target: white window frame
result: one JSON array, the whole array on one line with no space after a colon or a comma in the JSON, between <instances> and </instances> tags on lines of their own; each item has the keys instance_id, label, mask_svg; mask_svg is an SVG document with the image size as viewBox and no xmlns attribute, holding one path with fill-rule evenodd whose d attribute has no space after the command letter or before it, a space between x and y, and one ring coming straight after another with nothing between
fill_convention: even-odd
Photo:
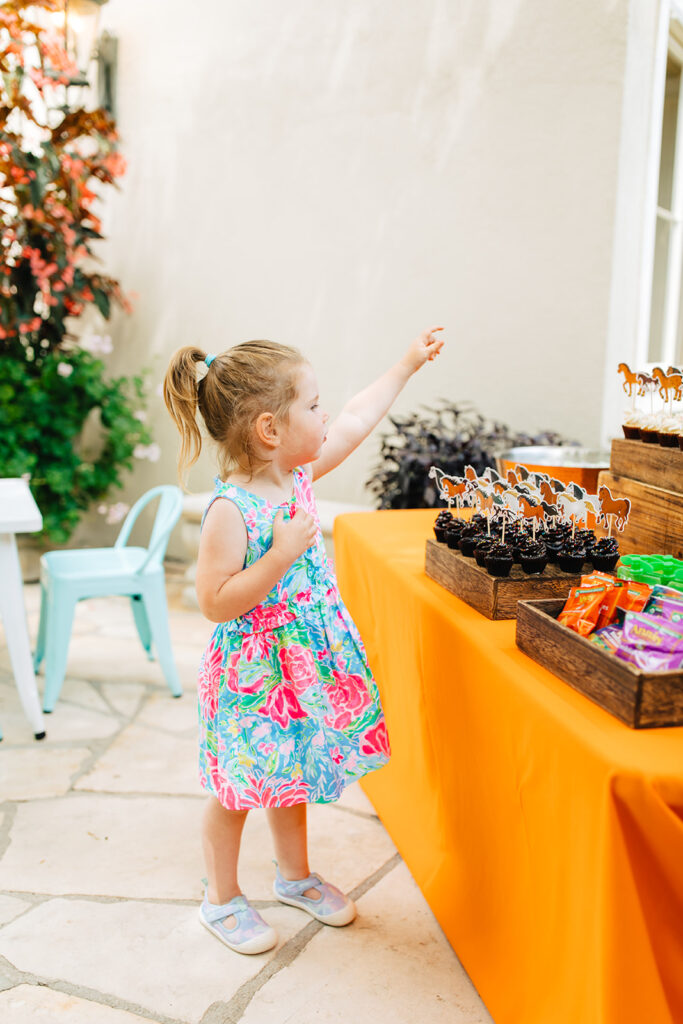
<instances>
[{"instance_id":1,"label":"white window frame","mask_svg":"<svg viewBox=\"0 0 683 1024\"><path fill-rule=\"evenodd\" d=\"M665 53L661 54L662 46L658 47L656 74L651 125L649 165L649 201L646 206L647 225L644 239L640 310L636 363L643 368L656 365L649 357L657 221L666 220L669 224L662 335L662 352L659 361L667 367L677 361L676 345L681 294L681 276L683 267L683 0L670 0ZM658 198L666 82L667 57L672 57L681 68L678 100L674 158L672 176L671 210L665 210L658 205Z\"/></svg>"},{"instance_id":2,"label":"white window frame","mask_svg":"<svg viewBox=\"0 0 683 1024\"><path fill-rule=\"evenodd\" d=\"M601 444L608 449L611 437L620 436L625 398L617 374L617 364L625 360L633 369L647 369L648 358L662 133L668 51L670 37L683 46L683 0L638 0L630 0L627 25L626 56L618 165L607 335L604 351Z\"/></svg>"}]
</instances>

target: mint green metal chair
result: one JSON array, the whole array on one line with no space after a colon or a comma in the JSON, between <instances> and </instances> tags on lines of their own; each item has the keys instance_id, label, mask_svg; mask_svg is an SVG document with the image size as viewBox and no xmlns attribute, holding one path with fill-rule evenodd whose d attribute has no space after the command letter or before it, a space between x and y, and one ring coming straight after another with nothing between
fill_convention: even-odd
<instances>
[{"instance_id":1,"label":"mint green metal chair","mask_svg":"<svg viewBox=\"0 0 683 1024\"><path fill-rule=\"evenodd\" d=\"M62 689L76 602L92 597L121 595L130 597L135 622L142 645L151 661L154 646L164 676L173 696L181 696L182 690L171 650L163 561L170 534L180 515L182 506L182 492L176 486L164 485L153 488L141 497L129 512L113 547L48 552L41 557L41 608L34 668L36 672L45 658L44 711L51 713ZM148 548L126 546L132 528L141 510L154 498L160 498Z\"/></svg>"}]
</instances>

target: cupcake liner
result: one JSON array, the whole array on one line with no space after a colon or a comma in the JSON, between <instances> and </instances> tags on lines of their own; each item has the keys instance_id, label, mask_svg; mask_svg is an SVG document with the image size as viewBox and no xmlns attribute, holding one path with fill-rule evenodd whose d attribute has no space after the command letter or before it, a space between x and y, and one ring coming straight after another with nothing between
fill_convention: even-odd
<instances>
[{"instance_id":1,"label":"cupcake liner","mask_svg":"<svg viewBox=\"0 0 683 1024\"><path fill-rule=\"evenodd\" d=\"M679 441L678 435L669 433L659 433L659 442L660 446L667 447L675 447L678 445Z\"/></svg>"}]
</instances>

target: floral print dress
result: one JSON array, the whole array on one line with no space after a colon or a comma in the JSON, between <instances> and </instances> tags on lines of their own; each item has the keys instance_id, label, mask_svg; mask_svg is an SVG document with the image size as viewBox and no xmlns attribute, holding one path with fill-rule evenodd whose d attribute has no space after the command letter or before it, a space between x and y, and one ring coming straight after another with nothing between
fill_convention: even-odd
<instances>
[{"instance_id":1,"label":"floral print dress","mask_svg":"<svg viewBox=\"0 0 683 1024\"><path fill-rule=\"evenodd\" d=\"M237 619L218 624L204 653L199 670L200 783L228 809L288 806L299 803L334 802L348 784L387 763L391 753L377 686L370 671L360 635L340 597L334 572L327 558L311 484L304 469L295 468L293 498L277 506L236 485L217 481L208 509L217 498L229 499L240 509L249 535L244 567L249 567L272 546L273 521L280 508L289 519L291 501L314 517L318 528L315 542L288 570L262 603Z\"/></svg>"}]
</instances>

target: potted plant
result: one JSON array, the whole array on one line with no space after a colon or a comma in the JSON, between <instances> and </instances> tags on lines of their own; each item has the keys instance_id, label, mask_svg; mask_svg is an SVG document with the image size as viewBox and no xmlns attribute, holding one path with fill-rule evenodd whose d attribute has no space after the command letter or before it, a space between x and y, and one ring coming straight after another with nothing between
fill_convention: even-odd
<instances>
[{"instance_id":1,"label":"potted plant","mask_svg":"<svg viewBox=\"0 0 683 1024\"><path fill-rule=\"evenodd\" d=\"M448 475L462 476L468 464L480 475L487 466L494 466L497 454L507 448L521 446L575 444L548 430L535 436L513 432L507 425L486 419L468 404L455 404L442 399L435 408L401 417L388 417L394 430L382 435L379 464L365 485L376 495L378 509L434 508L440 504L437 490L428 474L430 466L437 465Z\"/></svg>"},{"instance_id":2,"label":"potted plant","mask_svg":"<svg viewBox=\"0 0 683 1024\"><path fill-rule=\"evenodd\" d=\"M96 205L102 191L114 186L125 169L114 121L105 110L71 109L66 103L69 86L80 76L49 16L64 9L64 0L8 0L0 8L0 242L0 476L26 477L44 518L43 537L57 543L68 540L83 513L115 487L121 487L123 471L132 468L135 454L150 452L150 437L145 421L143 376L109 378L102 358L112 347L108 339L84 334L81 317L95 308L106 321L115 307L130 309L118 282L98 269L94 245L102 236Z\"/></svg>"}]
</instances>

